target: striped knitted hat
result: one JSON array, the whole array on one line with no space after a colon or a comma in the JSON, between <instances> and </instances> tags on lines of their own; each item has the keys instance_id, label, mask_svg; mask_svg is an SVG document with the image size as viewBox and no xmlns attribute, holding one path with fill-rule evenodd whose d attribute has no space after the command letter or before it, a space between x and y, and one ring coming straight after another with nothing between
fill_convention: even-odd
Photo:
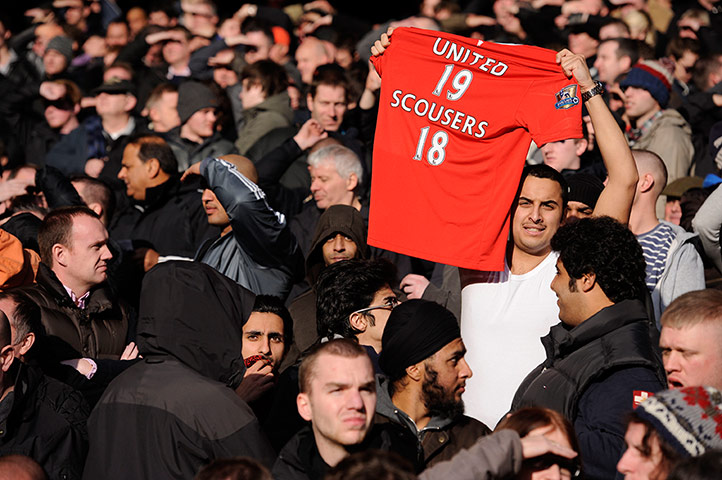
<instances>
[{"instance_id":1,"label":"striped knitted hat","mask_svg":"<svg viewBox=\"0 0 722 480\"><path fill-rule=\"evenodd\" d=\"M630 71L620 85L622 89L630 86L641 88L647 90L663 109L667 107L673 82L673 78L671 74L662 64L657 61L651 60L644 60L637 63Z\"/></svg>"},{"instance_id":2,"label":"striped knitted hat","mask_svg":"<svg viewBox=\"0 0 722 480\"><path fill-rule=\"evenodd\" d=\"M657 433L680 453L685 457L697 457L711 449L722 449L722 393L713 387L687 387L682 389L666 390L646 399L635 409L635 413L652 424Z\"/></svg>"}]
</instances>

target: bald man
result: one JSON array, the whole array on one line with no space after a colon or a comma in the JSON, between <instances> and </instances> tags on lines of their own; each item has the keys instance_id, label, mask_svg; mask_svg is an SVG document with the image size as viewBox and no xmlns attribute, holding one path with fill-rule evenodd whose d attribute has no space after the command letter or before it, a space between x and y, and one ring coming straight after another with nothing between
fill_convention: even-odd
<instances>
[{"instance_id":1,"label":"bald man","mask_svg":"<svg viewBox=\"0 0 722 480\"><path fill-rule=\"evenodd\" d=\"M657 154L644 150L633 150L639 178L630 215L629 228L636 236L642 247L646 263L646 284L652 296L658 329L661 315L673 300L684 293L705 288L703 263L692 242L696 234L689 233L680 227L658 219L655 208L657 200L667 183L667 172L664 162Z\"/></svg>"},{"instance_id":2,"label":"bald man","mask_svg":"<svg viewBox=\"0 0 722 480\"><path fill-rule=\"evenodd\" d=\"M306 37L298 47L295 55L297 66L304 84L310 84L313 78L313 74L318 66L333 62L333 54L329 52L326 43L315 37Z\"/></svg>"},{"instance_id":3,"label":"bald man","mask_svg":"<svg viewBox=\"0 0 722 480\"><path fill-rule=\"evenodd\" d=\"M254 165L248 158L238 155L226 155L219 158L208 158L191 166L185 173L183 178L193 174L203 176L206 184L202 197L202 201L209 223L222 229L220 236L205 242L196 255L195 259L207 264L257 294L267 294L286 298L294 281L303 268L303 257L289 228L285 216L271 208L266 201L264 192L257 186L258 177Z\"/></svg>"}]
</instances>

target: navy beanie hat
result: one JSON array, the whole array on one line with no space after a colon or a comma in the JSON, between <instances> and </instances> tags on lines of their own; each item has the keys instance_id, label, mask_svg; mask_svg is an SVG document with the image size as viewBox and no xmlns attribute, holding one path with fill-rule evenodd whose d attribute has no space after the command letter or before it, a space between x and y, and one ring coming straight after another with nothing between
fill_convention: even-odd
<instances>
[{"instance_id":1,"label":"navy beanie hat","mask_svg":"<svg viewBox=\"0 0 722 480\"><path fill-rule=\"evenodd\" d=\"M629 86L646 89L659 104L661 108L666 108L668 103L673 82L672 74L659 62L651 60L643 60L635 65L620 84L622 90Z\"/></svg>"}]
</instances>

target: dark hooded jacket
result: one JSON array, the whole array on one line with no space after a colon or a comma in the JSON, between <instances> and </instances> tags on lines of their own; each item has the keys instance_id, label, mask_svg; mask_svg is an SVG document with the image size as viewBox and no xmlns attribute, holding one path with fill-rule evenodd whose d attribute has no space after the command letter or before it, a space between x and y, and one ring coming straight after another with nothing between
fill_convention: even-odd
<instances>
[{"instance_id":1,"label":"dark hooded jacket","mask_svg":"<svg viewBox=\"0 0 722 480\"><path fill-rule=\"evenodd\" d=\"M244 371L241 356L242 325L247 320L254 302L253 294L208 266L197 262L166 262L153 268L144 278L138 329L138 349L144 360L127 370L111 383L91 416L88 426L91 446L83 478L124 479L128 478L163 479L191 479L203 465L217 458L249 456L270 467L275 456L251 409L226 384L242 377Z\"/></svg>"},{"instance_id":2,"label":"dark hooded jacket","mask_svg":"<svg viewBox=\"0 0 722 480\"><path fill-rule=\"evenodd\" d=\"M361 213L351 206L343 205L333 205L326 210L320 218L306 260L306 280L309 286L314 286L320 273L325 267L322 250L322 246L329 237L338 233L352 239L357 247L357 258L369 258L369 253L367 243L367 228ZM318 337L316 325L316 294L312 288L297 297L290 305L289 310L294 322L294 338L295 344L299 351L303 352L313 344Z\"/></svg>"}]
</instances>

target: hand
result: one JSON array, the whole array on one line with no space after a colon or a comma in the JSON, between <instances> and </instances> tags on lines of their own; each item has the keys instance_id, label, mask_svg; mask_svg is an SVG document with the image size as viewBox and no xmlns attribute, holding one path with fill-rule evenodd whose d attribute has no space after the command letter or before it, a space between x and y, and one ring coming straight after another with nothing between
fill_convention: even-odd
<instances>
[{"instance_id":1,"label":"hand","mask_svg":"<svg viewBox=\"0 0 722 480\"><path fill-rule=\"evenodd\" d=\"M82 47L84 52L89 56L94 58L103 57L107 52L107 48L106 43L104 38L97 35L93 35L86 40Z\"/></svg>"},{"instance_id":2,"label":"hand","mask_svg":"<svg viewBox=\"0 0 722 480\"><path fill-rule=\"evenodd\" d=\"M219 37L224 39L241 33L240 26L241 22L233 16L231 18L223 22L220 26L217 33Z\"/></svg>"},{"instance_id":3,"label":"hand","mask_svg":"<svg viewBox=\"0 0 722 480\"><path fill-rule=\"evenodd\" d=\"M236 394L247 403L251 403L259 398L273 386L275 379L271 365L265 361L259 360L246 370L240 385L235 390Z\"/></svg>"},{"instance_id":4,"label":"hand","mask_svg":"<svg viewBox=\"0 0 722 480\"><path fill-rule=\"evenodd\" d=\"M428 279L423 276L415 274L407 274L401 281L401 288L409 299L420 299L430 283Z\"/></svg>"},{"instance_id":5,"label":"hand","mask_svg":"<svg viewBox=\"0 0 722 480\"><path fill-rule=\"evenodd\" d=\"M86 377L92 371L93 365L87 359L84 358L72 359L59 362L71 367L78 371L82 375Z\"/></svg>"},{"instance_id":6,"label":"hand","mask_svg":"<svg viewBox=\"0 0 722 480\"><path fill-rule=\"evenodd\" d=\"M135 250L133 258L144 270L146 272L152 268L158 263L159 257L158 252L153 249L145 247L142 247Z\"/></svg>"},{"instance_id":7,"label":"hand","mask_svg":"<svg viewBox=\"0 0 722 480\"><path fill-rule=\"evenodd\" d=\"M567 49L564 49L556 54L556 60L561 66L564 74L570 78L574 76L582 91L587 91L593 88L595 84L592 78L583 55L573 53Z\"/></svg>"},{"instance_id":8,"label":"hand","mask_svg":"<svg viewBox=\"0 0 722 480\"><path fill-rule=\"evenodd\" d=\"M220 65L227 65L231 63L235 58L235 54L234 50L230 49L222 50L215 55L209 58L207 64L213 67Z\"/></svg>"},{"instance_id":9,"label":"hand","mask_svg":"<svg viewBox=\"0 0 722 480\"><path fill-rule=\"evenodd\" d=\"M182 31L160 31L148 35L144 38L147 44L152 45L165 41L169 40L184 41L186 37Z\"/></svg>"},{"instance_id":10,"label":"hand","mask_svg":"<svg viewBox=\"0 0 722 480\"><path fill-rule=\"evenodd\" d=\"M57 100L61 98L66 95L67 90L65 85L52 81L45 81L41 83L39 90L39 94L44 98L52 101Z\"/></svg>"},{"instance_id":11,"label":"hand","mask_svg":"<svg viewBox=\"0 0 722 480\"><path fill-rule=\"evenodd\" d=\"M377 40L371 48L372 56L376 56L381 55L390 44L391 43L390 38L394 30L393 26L387 29L387 32L382 34L379 40Z\"/></svg>"},{"instance_id":12,"label":"hand","mask_svg":"<svg viewBox=\"0 0 722 480\"><path fill-rule=\"evenodd\" d=\"M381 78L376 71L372 64L370 64L369 72L367 76L365 87L368 91L374 92L378 91L381 87Z\"/></svg>"},{"instance_id":13,"label":"hand","mask_svg":"<svg viewBox=\"0 0 722 480\"><path fill-rule=\"evenodd\" d=\"M522 438L521 437L522 451L522 455L524 459L534 458L545 454L550 453L568 458L573 458L577 456L577 452L569 448L552 441L543 435L528 435Z\"/></svg>"},{"instance_id":14,"label":"hand","mask_svg":"<svg viewBox=\"0 0 722 480\"><path fill-rule=\"evenodd\" d=\"M320 123L314 119L309 119L301 128L297 134L293 138L302 150L305 150L311 147L316 143L321 140L328 137L328 133L324 131Z\"/></svg>"},{"instance_id":15,"label":"hand","mask_svg":"<svg viewBox=\"0 0 722 480\"><path fill-rule=\"evenodd\" d=\"M24 195L27 193L27 182L17 179L9 179L4 182L0 183L0 202L5 202L3 201L9 200L17 196Z\"/></svg>"},{"instance_id":16,"label":"hand","mask_svg":"<svg viewBox=\"0 0 722 480\"><path fill-rule=\"evenodd\" d=\"M130 342L125 348L121 355L120 360L132 360L138 358L138 350L137 346L134 342Z\"/></svg>"},{"instance_id":17,"label":"hand","mask_svg":"<svg viewBox=\"0 0 722 480\"><path fill-rule=\"evenodd\" d=\"M93 158L87 160L85 166L85 173L89 176L95 178L99 177L105 165L104 159Z\"/></svg>"},{"instance_id":18,"label":"hand","mask_svg":"<svg viewBox=\"0 0 722 480\"><path fill-rule=\"evenodd\" d=\"M312 10L321 10L331 15L336 13L336 11L332 5L326 0L315 0L305 4L303 7L305 11Z\"/></svg>"},{"instance_id":19,"label":"hand","mask_svg":"<svg viewBox=\"0 0 722 480\"><path fill-rule=\"evenodd\" d=\"M194 175L201 175L200 168L201 162L197 162L188 167L188 168L183 174L181 178L181 181L185 181L189 176Z\"/></svg>"},{"instance_id":20,"label":"hand","mask_svg":"<svg viewBox=\"0 0 722 480\"><path fill-rule=\"evenodd\" d=\"M194 52L199 49L210 45L211 41L210 39L205 37L199 36L194 36L189 42L188 46L190 51Z\"/></svg>"},{"instance_id":21,"label":"hand","mask_svg":"<svg viewBox=\"0 0 722 480\"><path fill-rule=\"evenodd\" d=\"M52 21L56 18L52 10L47 10L40 8L32 8L25 11L24 15L31 18L31 23L35 24L38 23L47 23Z\"/></svg>"}]
</instances>

